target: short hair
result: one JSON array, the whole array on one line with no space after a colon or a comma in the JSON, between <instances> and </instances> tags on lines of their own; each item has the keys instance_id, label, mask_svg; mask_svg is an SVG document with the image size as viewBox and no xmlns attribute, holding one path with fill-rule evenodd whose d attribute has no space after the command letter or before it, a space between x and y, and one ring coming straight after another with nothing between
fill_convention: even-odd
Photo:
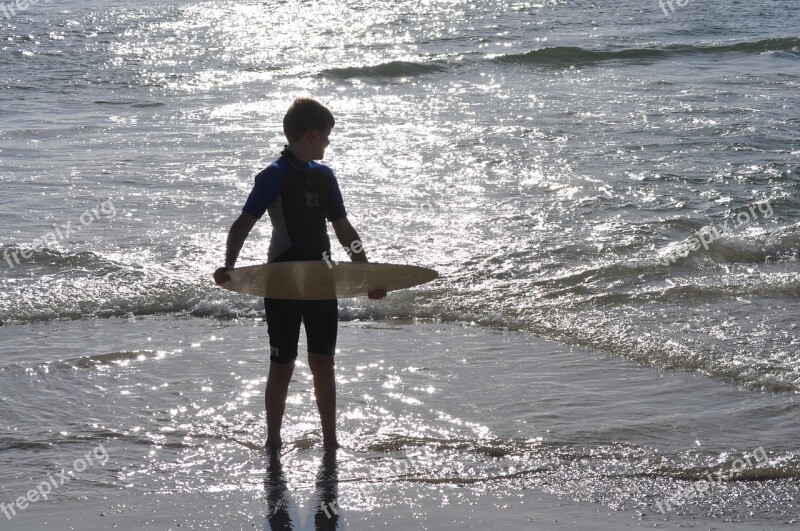
<instances>
[{"instance_id":1,"label":"short hair","mask_svg":"<svg viewBox=\"0 0 800 531\"><path fill-rule=\"evenodd\" d=\"M310 98L297 98L291 105L284 116L283 123L284 134L290 142L299 140L309 131L316 130L323 131L329 128L333 128L335 124L334 116L329 109L319 102Z\"/></svg>"}]
</instances>

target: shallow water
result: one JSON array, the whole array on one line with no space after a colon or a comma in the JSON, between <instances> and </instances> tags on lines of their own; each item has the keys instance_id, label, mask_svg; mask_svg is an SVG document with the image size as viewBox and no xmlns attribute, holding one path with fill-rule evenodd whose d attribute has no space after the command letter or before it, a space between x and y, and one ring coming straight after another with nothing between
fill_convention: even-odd
<instances>
[{"instance_id":1,"label":"shallow water","mask_svg":"<svg viewBox=\"0 0 800 531\"><path fill-rule=\"evenodd\" d=\"M567 343L595 347L654 366L696 369L755 388L797 391L800 372L797 347L798 243L797 175L800 39L789 31L798 14L790 2L690 4L667 17L656 5L619 1L602 8L586 2L322 3L311 12L303 4L118 2L52 3L16 15L2 30L2 211L4 274L0 320L13 324L58 318L185 312L201 317L257 314L259 303L222 293L208 283L208 272L220 262L225 231L242 204L257 171L275 157L283 142L279 123L290 99L310 92L328 103L338 118L328 161L339 175L350 215L375 260L423 264L440 270L442 281L412 295L402 294L375 313L349 301L346 315L432 317L510 327ZM243 263L263 261L270 227L262 224L244 250ZM68 222L75 231L39 251L32 242ZM730 225L726 234L699 242L703 226Z\"/></svg>"}]
</instances>

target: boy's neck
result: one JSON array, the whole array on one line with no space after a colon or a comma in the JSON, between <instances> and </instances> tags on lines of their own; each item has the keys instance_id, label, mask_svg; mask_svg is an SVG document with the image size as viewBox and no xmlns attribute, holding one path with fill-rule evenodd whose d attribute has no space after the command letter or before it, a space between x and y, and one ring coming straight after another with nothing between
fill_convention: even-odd
<instances>
[{"instance_id":1,"label":"boy's neck","mask_svg":"<svg viewBox=\"0 0 800 531\"><path fill-rule=\"evenodd\" d=\"M300 145L290 143L287 147L290 152L296 157L304 163L308 163L311 159L311 157L307 150L303 149L303 146L298 146Z\"/></svg>"}]
</instances>

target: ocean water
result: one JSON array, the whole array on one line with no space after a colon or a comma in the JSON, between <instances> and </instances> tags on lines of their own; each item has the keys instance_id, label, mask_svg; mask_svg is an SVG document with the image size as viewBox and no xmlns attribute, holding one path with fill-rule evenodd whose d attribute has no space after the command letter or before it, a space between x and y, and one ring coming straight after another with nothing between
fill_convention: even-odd
<instances>
[{"instance_id":1,"label":"ocean water","mask_svg":"<svg viewBox=\"0 0 800 531\"><path fill-rule=\"evenodd\" d=\"M360 232L371 260L435 267L441 280L379 301L340 300L343 321L411 323L414 337L435 337L438 324L456 345L473 352L502 331L513 357L498 357L491 387L470 372L477 395L455 403L452 393L429 392L430 409L475 426L439 434L438 415L408 419L411 395L388 401L361 426L366 439L351 445L387 467L386 453L432 450L454 483L465 482L470 461L489 478L493 466L518 467L500 487L540 488L624 510L633 498L647 508L677 485L762 446L772 458L727 483L720 500L685 505L674 512L778 525L795 519L800 470L797 393L800 388L800 203L798 199L800 140L800 11L795 0L690 1L684 6L651 0L348 2L53 0L16 13L0 8L0 293L3 469L12 480L2 491L8 499L70 447L134 437L135 444L171 451L147 472L164 474L163 488L129 477L130 462L87 487L89 498L122 485L174 492L201 488L198 477L171 466L187 451L165 427L222 441L206 450L211 461L258 448L259 391L236 384L215 400L215 411L247 403L247 418L205 423L201 408L182 413L158 378L187 364L193 368L183 385L214 388L218 374L204 357L227 352L224 344L193 353L187 330L196 331L203 345L222 327L232 349L248 349L247 364L265 355L261 302L214 287L209 275L223 260L225 237L259 170L276 157L284 143L280 122L291 99L310 94L328 105L338 120L325 161L336 171L351 221ZM619 425L587 411L566 429L559 403L523 400L539 387L520 345L544 341L571 358L547 373L561 385L578 392L593 372L570 373L582 357L592 357L595 372L610 367L647 371L638 390L627 395L616 371L594 388L598 396L621 396L626 403L663 378L704 384L676 384L658 397L683 413L653 412L652 425ZM391 336L383 358L392 368L361 381L353 397L369 394L370 378L401 379L436 358L436 390L458 380L458 356L435 358L423 340L410 352L400 336ZM111 409L94 423L53 414L54 402L77 400L86 391ZM153 417L131 418L129 403L104 378L151 390ZM246 242L239 264L265 262L271 227L265 220ZM299 399L298 461L312 444L314 409ZM528 428L496 426L499 417L525 418L548 406L554 418L538 417ZM474 341L457 337L463 325L494 331ZM516 398L510 411L498 410L497 385ZM592 483L572 464L590 463ZM252 379L265 377L265 365L254 365ZM250 461L239 455L225 474ZM145 340L158 332L160 346L152 349Z\"/></svg>"}]
</instances>

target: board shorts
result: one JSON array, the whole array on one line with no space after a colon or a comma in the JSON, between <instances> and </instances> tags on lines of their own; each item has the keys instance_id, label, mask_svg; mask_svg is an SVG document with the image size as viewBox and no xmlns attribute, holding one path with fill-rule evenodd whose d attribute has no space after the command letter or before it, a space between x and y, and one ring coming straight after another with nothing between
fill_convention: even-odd
<instances>
[{"instance_id":1,"label":"board shorts","mask_svg":"<svg viewBox=\"0 0 800 531\"><path fill-rule=\"evenodd\" d=\"M270 348L270 361L281 364L294 362L298 354L298 345L301 321L304 324L309 352L332 357L335 351L338 323L338 300L306 301L264 298Z\"/></svg>"}]
</instances>

